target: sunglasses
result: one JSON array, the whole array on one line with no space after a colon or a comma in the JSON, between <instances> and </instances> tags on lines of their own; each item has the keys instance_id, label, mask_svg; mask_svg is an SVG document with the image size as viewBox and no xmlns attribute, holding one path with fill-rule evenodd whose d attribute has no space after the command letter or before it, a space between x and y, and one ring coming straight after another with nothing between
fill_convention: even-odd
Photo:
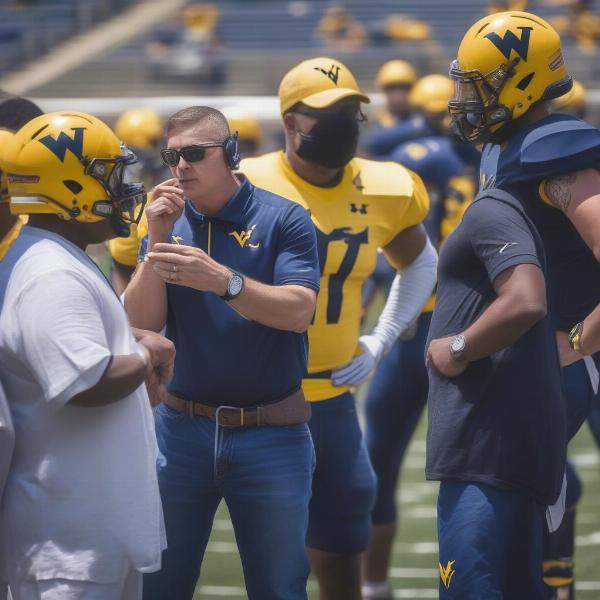
<instances>
[{"instance_id":1,"label":"sunglasses","mask_svg":"<svg viewBox=\"0 0 600 600\"><path fill-rule=\"evenodd\" d=\"M167 166L174 167L178 164L181 157L187 162L191 163L200 161L206 156L206 148L217 147L224 147L223 143L212 142L210 143L192 145L180 148L180 150L168 148L164 149L160 152L163 163Z\"/></svg>"}]
</instances>

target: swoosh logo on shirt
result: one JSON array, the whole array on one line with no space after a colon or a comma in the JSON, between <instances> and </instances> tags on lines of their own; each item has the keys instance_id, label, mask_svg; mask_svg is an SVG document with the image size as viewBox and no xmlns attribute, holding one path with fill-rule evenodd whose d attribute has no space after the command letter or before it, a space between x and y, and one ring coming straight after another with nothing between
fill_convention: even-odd
<instances>
[{"instance_id":1,"label":"swoosh logo on shirt","mask_svg":"<svg viewBox=\"0 0 600 600\"><path fill-rule=\"evenodd\" d=\"M505 253L503 252L512 246L517 245L518 245L518 242L507 242L501 249L500 247L499 254Z\"/></svg>"}]
</instances>

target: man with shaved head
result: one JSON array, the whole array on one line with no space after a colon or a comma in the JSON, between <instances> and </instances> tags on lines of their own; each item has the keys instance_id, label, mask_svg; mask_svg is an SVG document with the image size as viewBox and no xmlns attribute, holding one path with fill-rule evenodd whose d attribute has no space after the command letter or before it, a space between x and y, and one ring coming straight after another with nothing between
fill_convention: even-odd
<instances>
[{"instance_id":1,"label":"man with shaved head","mask_svg":"<svg viewBox=\"0 0 600 600\"><path fill-rule=\"evenodd\" d=\"M217 506L225 499L230 513L243 566L248 596L251 600L305 600L309 567L304 548L315 455L307 423L311 412L300 388L306 369L306 332L314 312L319 281L316 235L307 211L297 204L259 188L234 173L239 161L237 135L231 135L224 115L209 107L191 107L174 114L167 123L167 147L160 153L174 176L156 187L153 200L147 209L148 234L142 242L139 265L125 293L125 305L133 324L159 331L166 326L166 336L175 342L177 353L172 384L155 414L158 443L166 462L157 468L169 545L163 554L162 571L145 577L144 600L192 600Z\"/></svg>"}]
</instances>

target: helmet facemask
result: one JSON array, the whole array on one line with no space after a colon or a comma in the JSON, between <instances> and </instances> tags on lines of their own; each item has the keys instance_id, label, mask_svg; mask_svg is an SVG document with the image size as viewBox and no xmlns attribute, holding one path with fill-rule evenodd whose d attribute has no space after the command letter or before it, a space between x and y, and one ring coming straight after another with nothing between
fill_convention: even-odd
<instances>
[{"instance_id":1,"label":"helmet facemask","mask_svg":"<svg viewBox=\"0 0 600 600\"><path fill-rule=\"evenodd\" d=\"M134 164L137 160L135 154L122 144L121 149L121 155L113 158L95 158L88 161L84 159L85 173L95 179L102 185L110 200L96 201L91 209L94 214L104 218L110 218L113 227L119 236L128 237L131 224L139 224L147 198L144 184L140 182L125 182L128 166Z\"/></svg>"},{"instance_id":2,"label":"helmet facemask","mask_svg":"<svg viewBox=\"0 0 600 600\"><path fill-rule=\"evenodd\" d=\"M484 75L478 70L465 71L460 69L457 59L453 61L449 73L450 78L454 81L455 92L454 97L450 99L448 106L453 128L463 141L472 143L489 141L493 133L511 120L510 110L506 106L499 104L499 97L505 84L514 74L514 69L520 58L515 58L511 63L500 66L489 74Z\"/></svg>"}]
</instances>

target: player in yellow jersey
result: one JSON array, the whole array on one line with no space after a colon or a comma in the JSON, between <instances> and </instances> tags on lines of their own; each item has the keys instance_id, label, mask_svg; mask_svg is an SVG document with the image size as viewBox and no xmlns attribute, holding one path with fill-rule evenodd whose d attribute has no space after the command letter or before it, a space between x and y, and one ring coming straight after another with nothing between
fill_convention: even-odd
<instances>
[{"instance_id":1,"label":"player in yellow jersey","mask_svg":"<svg viewBox=\"0 0 600 600\"><path fill-rule=\"evenodd\" d=\"M321 274L321 288L314 319L309 331L309 366L303 389L313 408L310 426L317 456L307 542L312 568L320 586L321 600L360 600L360 555L367 547L371 533L370 512L374 501L375 479L358 423L352 389L368 377L383 355L391 348L400 332L417 317L435 285L436 254L422 225L430 203L421 178L397 164L375 162L354 157L358 140L361 103L369 102L346 66L332 58L315 58L301 63L287 73L278 88L286 140L286 150L242 161L240 170L252 183L306 206L317 230ZM391 263L398 269L385 306L372 333L359 337L361 309L361 287L374 268L378 248L382 248Z\"/></svg>"}]
</instances>

